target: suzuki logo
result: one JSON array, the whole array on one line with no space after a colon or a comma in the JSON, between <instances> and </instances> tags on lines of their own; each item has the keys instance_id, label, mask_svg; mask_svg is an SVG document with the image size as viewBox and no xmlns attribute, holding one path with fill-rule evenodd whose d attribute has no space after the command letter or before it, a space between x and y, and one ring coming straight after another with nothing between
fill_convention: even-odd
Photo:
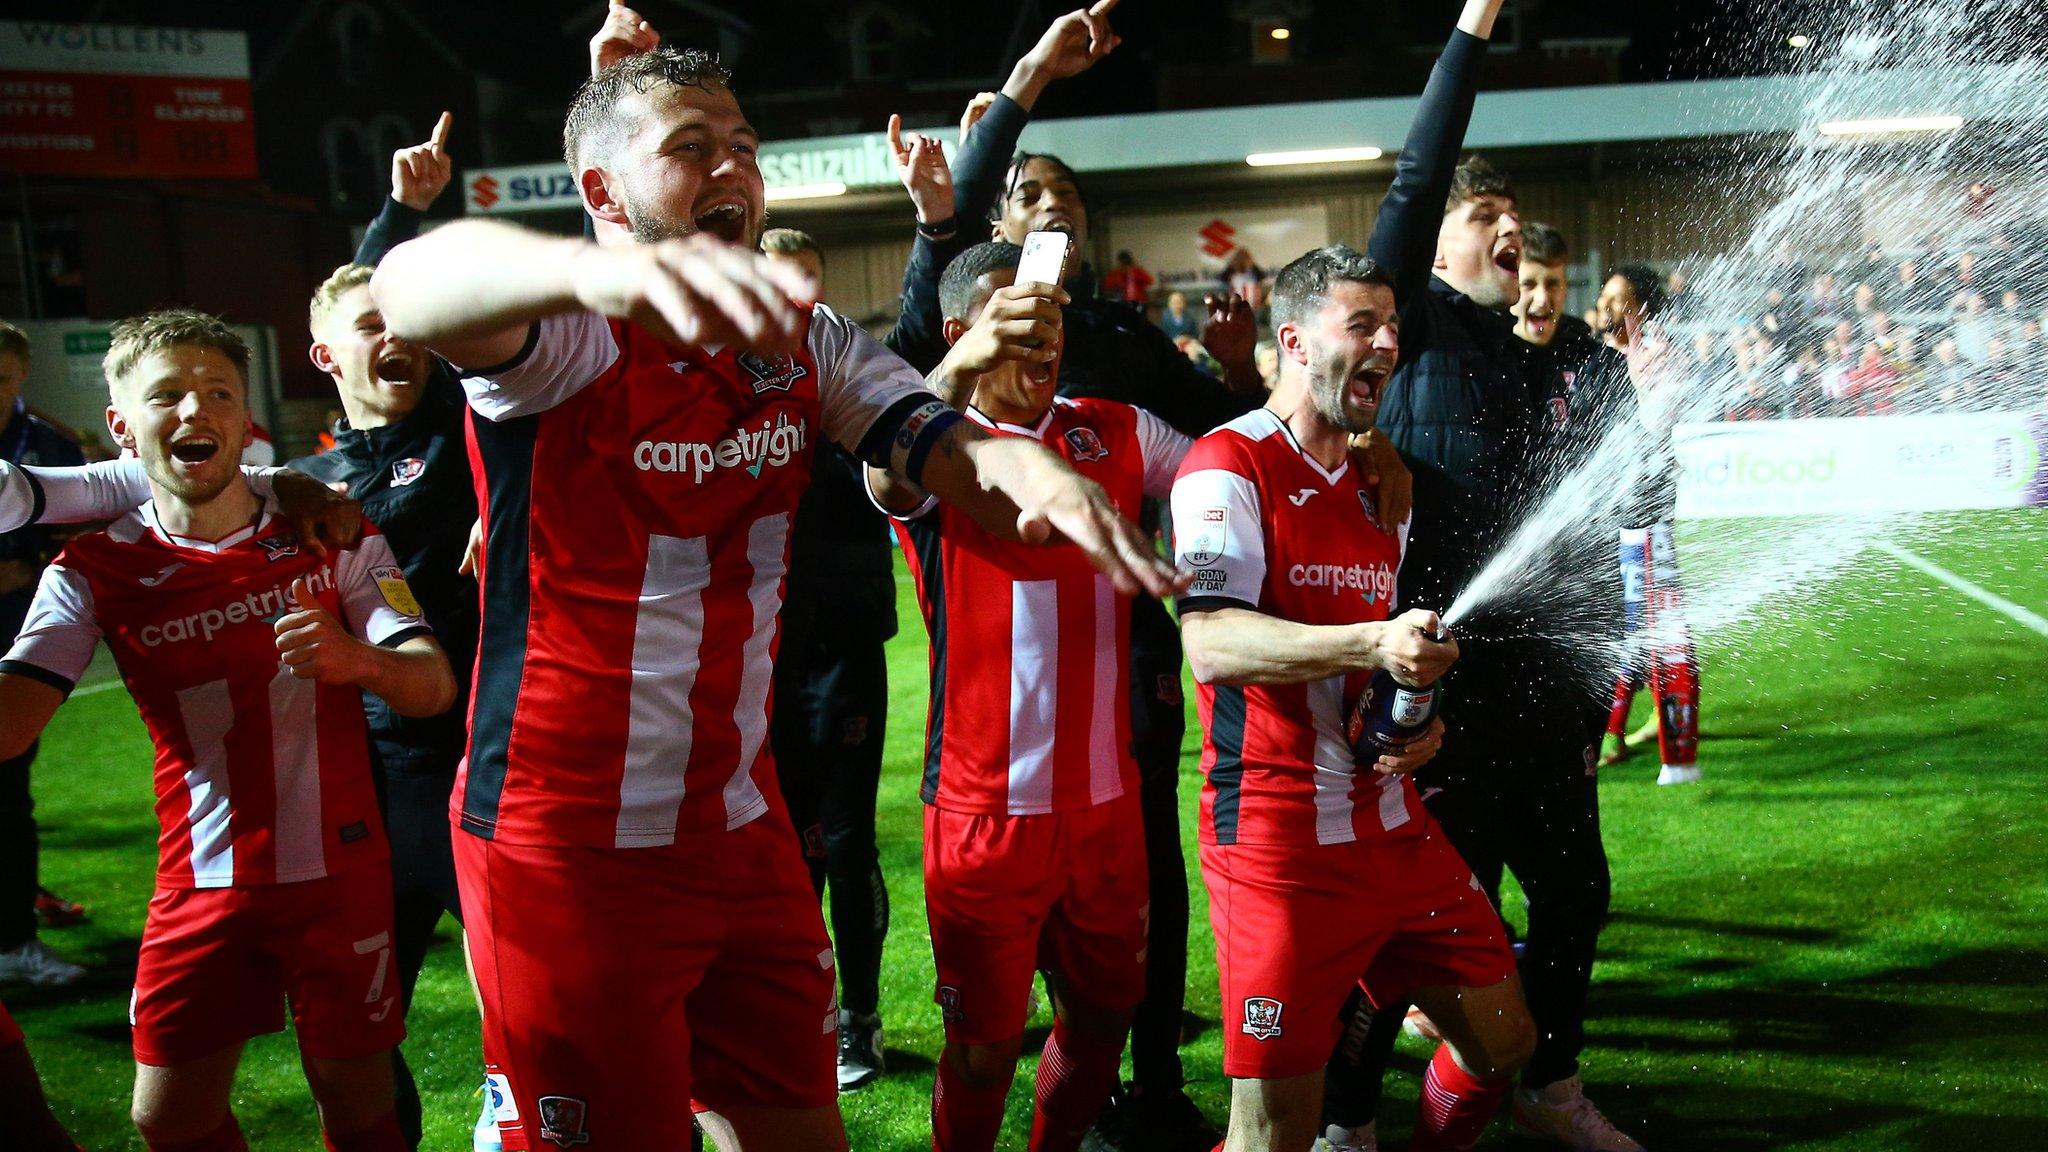
<instances>
[{"instance_id":1,"label":"suzuki logo","mask_svg":"<svg viewBox=\"0 0 2048 1152\"><path fill-rule=\"evenodd\" d=\"M499 194L500 183L486 172L470 184L471 201L480 209L488 210L501 198Z\"/></svg>"},{"instance_id":2,"label":"suzuki logo","mask_svg":"<svg viewBox=\"0 0 2048 1152\"><path fill-rule=\"evenodd\" d=\"M1203 242L1201 249L1204 254L1216 259L1223 259L1236 249L1235 238L1236 228L1219 218L1212 221L1199 230L1197 234Z\"/></svg>"}]
</instances>

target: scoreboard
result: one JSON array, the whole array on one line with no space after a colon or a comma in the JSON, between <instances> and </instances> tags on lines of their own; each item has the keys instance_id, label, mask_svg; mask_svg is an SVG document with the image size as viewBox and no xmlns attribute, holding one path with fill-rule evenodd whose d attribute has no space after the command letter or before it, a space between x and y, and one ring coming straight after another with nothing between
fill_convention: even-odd
<instances>
[{"instance_id":1,"label":"scoreboard","mask_svg":"<svg viewBox=\"0 0 2048 1152\"><path fill-rule=\"evenodd\" d=\"M247 40L242 32L148 26L0 21L0 172L46 175L158 179L249 179L258 175Z\"/></svg>"}]
</instances>

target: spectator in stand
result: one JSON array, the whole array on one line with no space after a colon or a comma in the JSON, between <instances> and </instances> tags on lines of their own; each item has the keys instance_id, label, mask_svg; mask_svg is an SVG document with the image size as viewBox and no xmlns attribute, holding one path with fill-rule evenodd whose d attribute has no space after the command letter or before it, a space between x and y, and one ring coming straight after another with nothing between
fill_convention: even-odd
<instances>
[{"instance_id":1,"label":"spectator in stand","mask_svg":"<svg viewBox=\"0 0 2048 1152\"><path fill-rule=\"evenodd\" d=\"M1874 340L1864 344L1857 366L1847 374L1847 394L1840 415L1868 416L1890 413L1900 374L1886 359L1883 348Z\"/></svg>"},{"instance_id":2,"label":"spectator in stand","mask_svg":"<svg viewBox=\"0 0 2048 1152\"><path fill-rule=\"evenodd\" d=\"M2027 313L2019 293L2015 290L2008 288L2000 293L1996 322L2009 344L2015 340L2027 318Z\"/></svg>"},{"instance_id":3,"label":"spectator in stand","mask_svg":"<svg viewBox=\"0 0 2048 1152\"><path fill-rule=\"evenodd\" d=\"M1964 359L1979 365L1988 359L1990 343L1998 334L1994 318L1987 314L1985 300L1982 294L1973 290L1964 293L1959 315L1952 329L1959 352Z\"/></svg>"},{"instance_id":4,"label":"spectator in stand","mask_svg":"<svg viewBox=\"0 0 2048 1152\"><path fill-rule=\"evenodd\" d=\"M1151 273L1136 263L1134 256L1129 250L1121 250L1116 254L1114 267L1102 277L1103 292L1113 299L1120 300L1142 310L1147 306L1155 279Z\"/></svg>"},{"instance_id":5,"label":"spectator in stand","mask_svg":"<svg viewBox=\"0 0 2048 1152\"><path fill-rule=\"evenodd\" d=\"M1993 337L1987 342L1985 359L1978 369L1979 378L1978 391L1983 407L2000 410L2031 406L2038 401L2039 391L2038 382L2025 380L2020 366L2011 354L2008 342L2002 337Z\"/></svg>"},{"instance_id":6,"label":"spectator in stand","mask_svg":"<svg viewBox=\"0 0 2048 1152\"><path fill-rule=\"evenodd\" d=\"M1839 317L1842 311L1842 304L1834 273L1824 271L1814 279L1806 294L1806 310L1816 321L1823 320L1831 322Z\"/></svg>"},{"instance_id":7,"label":"spectator in stand","mask_svg":"<svg viewBox=\"0 0 2048 1152\"><path fill-rule=\"evenodd\" d=\"M1796 358L1785 367L1782 376L1781 394L1789 407L1775 415L1788 418L1811 416L1818 409L1819 379L1821 368L1820 351L1817 346L1809 344L1800 350Z\"/></svg>"},{"instance_id":8,"label":"spectator in stand","mask_svg":"<svg viewBox=\"0 0 2048 1152\"><path fill-rule=\"evenodd\" d=\"M1808 279L1808 267L1789 243L1781 243L1773 254L1771 263L1765 273L1765 284L1788 292L1796 292Z\"/></svg>"},{"instance_id":9,"label":"spectator in stand","mask_svg":"<svg viewBox=\"0 0 2048 1152\"><path fill-rule=\"evenodd\" d=\"M1888 358L1896 355L1896 345L1905 332L1894 324L1891 314L1882 308L1872 312L1869 318L1868 340L1877 344L1882 348Z\"/></svg>"},{"instance_id":10,"label":"spectator in stand","mask_svg":"<svg viewBox=\"0 0 2048 1152\"><path fill-rule=\"evenodd\" d=\"M1202 318L1189 309L1187 298L1183 292L1176 290L1168 295L1165 305L1156 324L1169 338L1177 340L1181 337L1198 337L1202 326Z\"/></svg>"},{"instance_id":11,"label":"spectator in stand","mask_svg":"<svg viewBox=\"0 0 2048 1152\"><path fill-rule=\"evenodd\" d=\"M1872 285L1885 283L1892 279L1894 272L1893 262L1881 243L1871 243L1855 269L1855 274L1859 280Z\"/></svg>"},{"instance_id":12,"label":"spectator in stand","mask_svg":"<svg viewBox=\"0 0 2048 1152\"><path fill-rule=\"evenodd\" d=\"M1987 289L1979 270L1979 257L1974 251L1964 250L1958 254L1954 262L1952 279L1955 288L1959 291L1968 291L1981 292Z\"/></svg>"},{"instance_id":13,"label":"spectator in stand","mask_svg":"<svg viewBox=\"0 0 2048 1152\"><path fill-rule=\"evenodd\" d=\"M86 969L61 957L37 937L39 906L46 898L60 906L66 902L42 895L38 882L39 847L29 780L38 745L30 741L21 753L0 762L0 983L21 982L41 986L66 986L85 976ZM26 332L0 321L0 458L13 465L81 465L86 461L78 445L53 424L29 410L22 395L32 360ZM21 631L44 568L61 547L61 536L47 527L31 525L0 536L0 636L10 646Z\"/></svg>"},{"instance_id":14,"label":"spectator in stand","mask_svg":"<svg viewBox=\"0 0 2048 1152\"><path fill-rule=\"evenodd\" d=\"M1848 317L1856 326L1859 331L1867 332L1871 314L1879 308L1875 288L1867 281L1858 281L1852 289L1852 306Z\"/></svg>"},{"instance_id":15,"label":"spectator in stand","mask_svg":"<svg viewBox=\"0 0 2048 1152\"><path fill-rule=\"evenodd\" d=\"M1279 370L1279 348L1273 340L1261 340L1255 347L1254 353L1255 363L1269 391L1277 382Z\"/></svg>"},{"instance_id":16,"label":"spectator in stand","mask_svg":"<svg viewBox=\"0 0 2048 1152\"><path fill-rule=\"evenodd\" d=\"M1182 354L1204 374L1217 379L1222 379L1225 371L1222 365L1206 348L1199 340L1191 336L1182 336L1175 339L1175 344Z\"/></svg>"},{"instance_id":17,"label":"spectator in stand","mask_svg":"<svg viewBox=\"0 0 2048 1152\"><path fill-rule=\"evenodd\" d=\"M1682 308L1692 303L1689 294L1689 278L1683 270L1674 268L1668 275L1666 285L1667 300L1675 315L1682 315Z\"/></svg>"},{"instance_id":18,"label":"spectator in stand","mask_svg":"<svg viewBox=\"0 0 2048 1152\"><path fill-rule=\"evenodd\" d=\"M2021 322L2018 335L2013 344L2014 357L2023 372L2035 375L2048 374L2048 346L2044 346L2041 320L2028 318Z\"/></svg>"},{"instance_id":19,"label":"spectator in stand","mask_svg":"<svg viewBox=\"0 0 2048 1152\"><path fill-rule=\"evenodd\" d=\"M1267 276L1247 249L1239 248L1231 255L1225 269L1228 287L1231 294L1245 301L1255 312L1263 308Z\"/></svg>"},{"instance_id":20,"label":"spectator in stand","mask_svg":"<svg viewBox=\"0 0 2048 1152\"><path fill-rule=\"evenodd\" d=\"M1926 373L1916 333L1901 329L1888 358L1899 376L1894 388L1892 411L1907 411L1916 403L1924 388Z\"/></svg>"},{"instance_id":21,"label":"spectator in stand","mask_svg":"<svg viewBox=\"0 0 2048 1152\"><path fill-rule=\"evenodd\" d=\"M761 252L771 260L788 265L802 276L813 295L822 296L824 272L823 250L809 234L795 229L773 228L763 232L761 239Z\"/></svg>"},{"instance_id":22,"label":"spectator in stand","mask_svg":"<svg viewBox=\"0 0 2048 1152\"><path fill-rule=\"evenodd\" d=\"M1775 334L1784 330L1794 324L1794 319L1787 311L1785 293L1774 286L1766 292L1758 311L1757 326L1764 332Z\"/></svg>"},{"instance_id":23,"label":"spectator in stand","mask_svg":"<svg viewBox=\"0 0 2048 1152\"><path fill-rule=\"evenodd\" d=\"M1961 358L1956 340L1951 335L1943 334L1933 345L1932 358L1927 366L1918 403L1919 407L1930 409L1967 407L1974 397L1974 368Z\"/></svg>"},{"instance_id":24,"label":"spectator in stand","mask_svg":"<svg viewBox=\"0 0 2048 1152\"><path fill-rule=\"evenodd\" d=\"M1947 295L1944 285L1937 276L1921 274L1922 261L1916 258L1908 258L1900 263L1895 279L1887 294L1894 307L1903 312L1917 313L1939 310Z\"/></svg>"},{"instance_id":25,"label":"spectator in stand","mask_svg":"<svg viewBox=\"0 0 2048 1152\"><path fill-rule=\"evenodd\" d=\"M1835 415L1847 401L1851 392L1849 374L1856 366L1852 356L1853 340L1845 340L1838 334L1828 338L1825 344L1819 380L1820 404L1814 415Z\"/></svg>"}]
</instances>

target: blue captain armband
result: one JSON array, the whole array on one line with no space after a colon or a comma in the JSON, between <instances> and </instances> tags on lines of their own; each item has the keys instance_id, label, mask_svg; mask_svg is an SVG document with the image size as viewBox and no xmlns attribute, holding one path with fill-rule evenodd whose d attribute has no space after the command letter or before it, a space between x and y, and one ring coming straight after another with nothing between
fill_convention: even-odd
<instances>
[{"instance_id":1,"label":"blue captain armband","mask_svg":"<svg viewBox=\"0 0 2048 1152\"><path fill-rule=\"evenodd\" d=\"M885 441L871 432L859 457L873 466L894 471L914 484L921 484L922 471L931 451L964 417L936 397L906 397L892 405L876 423L876 432L894 427Z\"/></svg>"}]
</instances>

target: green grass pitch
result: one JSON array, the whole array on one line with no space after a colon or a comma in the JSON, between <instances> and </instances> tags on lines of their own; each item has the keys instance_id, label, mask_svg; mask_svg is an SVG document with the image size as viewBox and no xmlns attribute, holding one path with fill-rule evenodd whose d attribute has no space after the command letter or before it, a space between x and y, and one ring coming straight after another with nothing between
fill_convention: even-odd
<instances>
[{"instance_id":1,"label":"green grass pitch","mask_svg":"<svg viewBox=\"0 0 2048 1152\"><path fill-rule=\"evenodd\" d=\"M1603 773L1604 824L1615 877L1613 910L1592 995L1585 1074L1591 1096L1652 1150L2048 1148L2048 643L2048 639L1887 556L1870 553L1830 585L1775 599L1755 620L1704 639L1704 784L1658 789L1650 756ZM155 860L146 735L123 692L83 695L64 707L46 738L36 773L46 883L92 908L91 924L44 934L55 947L95 968L81 990L0 989L26 1032L61 1116L94 1152L141 1147L126 1119L131 1069L124 1009ZM891 647L892 701L880 838L895 908L883 979L890 1077L841 1101L854 1149L927 1149L927 1094L941 1039L920 890L915 754L924 708L924 636L905 588L903 633ZM427 1098L429 1149L466 1150L480 1076L476 1020L448 924L413 1008L408 1052ZM1916 553L2014 603L2048 614L2048 520L2033 512L1951 515L1944 530L1907 540ZM317 1127L288 1035L250 1045L235 1105L255 1148L317 1149ZM1207 1024L1184 1049L1195 1098L1217 1119L1224 1110L1213 959L1199 877L1195 877L1189 1005ZM1385 1136L1406 1133L1423 1049L1405 1040L1382 1119ZM1182 794L1192 870L1199 738L1190 709ZM1033 1059L1025 1057L1004 1146L1023 1147ZM1799 548L1803 528L1782 522L1753 529L1781 548ZM1714 578L1713 560L1686 554L1689 583ZM1483 1147L1528 1148L1498 1124Z\"/></svg>"}]
</instances>

